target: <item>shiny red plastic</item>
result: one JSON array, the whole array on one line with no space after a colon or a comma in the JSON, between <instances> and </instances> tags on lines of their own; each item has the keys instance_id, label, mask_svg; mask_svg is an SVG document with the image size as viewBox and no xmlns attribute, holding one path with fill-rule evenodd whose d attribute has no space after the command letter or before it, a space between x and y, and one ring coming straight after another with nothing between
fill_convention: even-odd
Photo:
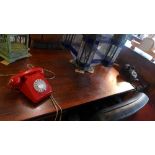
<instances>
[{"instance_id":1,"label":"shiny red plastic","mask_svg":"<svg viewBox=\"0 0 155 155\"><path fill-rule=\"evenodd\" d=\"M19 73L14 76L11 77L9 81L9 85L11 88L15 88L20 90L25 96L29 98L32 102L37 103L44 99L45 98L51 95L52 91L52 89L49 83L45 78L44 76L44 72L42 68L38 67L34 67L28 70L19 72ZM34 83L37 79L42 80L45 82L46 86L46 90L43 91L45 92L40 92L36 91L34 87Z\"/></svg>"}]
</instances>

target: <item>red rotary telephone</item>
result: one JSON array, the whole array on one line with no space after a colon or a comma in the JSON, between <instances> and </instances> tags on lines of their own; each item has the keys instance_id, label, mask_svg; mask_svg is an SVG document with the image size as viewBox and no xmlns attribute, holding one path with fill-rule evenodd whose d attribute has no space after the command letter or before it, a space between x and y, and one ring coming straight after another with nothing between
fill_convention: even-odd
<instances>
[{"instance_id":1,"label":"red rotary telephone","mask_svg":"<svg viewBox=\"0 0 155 155\"><path fill-rule=\"evenodd\" d=\"M15 88L18 89L33 102L36 103L47 97L51 95L52 91L52 89L49 83L45 78L43 68L37 67L33 67L28 70L19 72L19 73L11 77L9 81L9 85L11 88Z\"/></svg>"}]
</instances>

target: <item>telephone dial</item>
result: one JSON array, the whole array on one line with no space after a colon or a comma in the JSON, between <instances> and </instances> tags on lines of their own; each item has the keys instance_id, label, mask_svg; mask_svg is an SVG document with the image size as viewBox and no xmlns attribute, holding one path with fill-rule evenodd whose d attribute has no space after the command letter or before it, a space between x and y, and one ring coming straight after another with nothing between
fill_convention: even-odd
<instances>
[{"instance_id":1,"label":"telephone dial","mask_svg":"<svg viewBox=\"0 0 155 155\"><path fill-rule=\"evenodd\" d=\"M136 71L134 66L129 65L131 64L126 64L122 67L122 71L125 75L128 81L132 82L140 80L138 78L138 75Z\"/></svg>"},{"instance_id":2,"label":"telephone dial","mask_svg":"<svg viewBox=\"0 0 155 155\"><path fill-rule=\"evenodd\" d=\"M52 89L49 83L46 79L44 75L44 71L43 68L39 67L33 67L25 71L21 71L17 74L11 77L9 81L9 86L12 88L20 90L21 92L33 102L36 103L51 95L52 91Z\"/></svg>"}]
</instances>

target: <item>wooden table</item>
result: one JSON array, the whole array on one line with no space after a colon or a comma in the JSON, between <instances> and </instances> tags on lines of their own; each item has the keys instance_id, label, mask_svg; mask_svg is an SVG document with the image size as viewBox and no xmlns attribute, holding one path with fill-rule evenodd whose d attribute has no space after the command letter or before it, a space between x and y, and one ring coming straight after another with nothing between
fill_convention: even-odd
<instances>
[{"instance_id":1,"label":"wooden table","mask_svg":"<svg viewBox=\"0 0 155 155\"><path fill-rule=\"evenodd\" d=\"M119 75L118 71L113 68L106 68L102 66L96 67L94 74L87 73L83 75L84 74L74 73L75 67L68 62L72 58L69 52L64 50L57 51L41 50L37 49L33 49L29 52L32 54L32 57L23 59L15 62L7 66L0 64L0 74L16 73L21 70L26 69L27 64L32 64L35 66L39 66L51 70L56 73L56 78L52 80L48 80L53 88L53 95L64 111L66 109L77 106L109 96L132 90L134 88L130 84L124 81ZM40 103L41 104L34 105L21 93L17 91L12 90L6 86L10 77L0 77L0 120L26 120L31 119L36 117L54 113L56 111L52 105L50 100L48 99Z\"/></svg>"}]
</instances>

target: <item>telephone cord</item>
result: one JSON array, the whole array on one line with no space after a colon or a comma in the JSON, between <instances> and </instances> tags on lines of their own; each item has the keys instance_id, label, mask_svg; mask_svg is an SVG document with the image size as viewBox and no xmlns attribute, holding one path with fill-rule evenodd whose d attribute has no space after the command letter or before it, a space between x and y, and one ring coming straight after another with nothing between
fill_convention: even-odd
<instances>
[{"instance_id":1,"label":"telephone cord","mask_svg":"<svg viewBox=\"0 0 155 155\"><path fill-rule=\"evenodd\" d=\"M48 78L48 77L45 79L50 79L51 80L55 78L55 73L47 69L44 68L42 69L46 72L52 73L53 75L53 76ZM12 76L17 74L9 73L11 74L0 74L0 77L8 76ZM35 67L31 64L27 64L27 68L29 68L29 69L33 67Z\"/></svg>"},{"instance_id":2,"label":"telephone cord","mask_svg":"<svg viewBox=\"0 0 155 155\"><path fill-rule=\"evenodd\" d=\"M11 76L16 75L14 74L0 74L0 77Z\"/></svg>"},{"instance_id":3,"label":"telephone cord","mask_svg":"<svg viewBox=\"0 0 155 155\"><path fill-rule=\"evenodd\" d=\"M50 97L51 101L56 111L56 115L54 120L56 121L59 113L57 112L59 111L55 103L54 104L52 97L51 99L51 95Z\"/></svg>"},{"instance_id":4,"label":"telephone cord","mask_svg":"<svg viewBox=\"0 0 155 155\"><path fill-rule=\"evenodd\" d=\"M59 113L59 108L60 110L60 115L59 120L61 120L62 116L62 110L61 106L60 106L52 95L51 94L50 98L54 107L56 111L55 122L57 120ZM47 69L43 68L44 71L50 73L54 74L53 75L52 77L47 77L45 78L51 80L55 78L55 73ZM10 73L12 74L0 74L0 77L12 76L16 74ZM33 67L36 67L31 64L27 64L27 68L29 68L29 69Z\"/></svg>"},{"instance_id":5,"label":"telephone cord","mask_svg":"<svg viewBox=\"0 0 155 155\"><path fill-rule=\"evenodd\" d=\"M55 73L50 70L43 68L44 71L50 73L54 74L53 75L52 77L46 77L46 79L50 79L51 80L55 78ZM31 64L27 64L27 68L29 68L36 67Z\"/></svg>"},{"instance_id":6,"label":"telephone cord","mask_svg":"<svg viewBox=\"0 0 155 155\"><path fill-rule=\"evenodd\" d=\"M50 96L52 100L55 104L56 106L57 104L57 106L60 110L60 114L59 121L61 121L62 117L62 110L61 106L60 106L52 95Z\"/></svg>"},{"instance_id":7,"label":"telephone cord","mask_svg":"<svg viewBox=\"0 0 155 155\"><path fill-rule=\"evenodd\" d=\"M61 121L62 115L62 109L53 96L51 94L50 98L54 107L56 111L55 121L56 121L58 116L59 116L59 121ZM47 77L45 78L51 80L55 78L55 73L47 69L43 68L44 71L47 72L51 73L54 75L52 77L48 78ZM34 67L32 64L27 64L27 68L31 68ZM59 108L60 110L60 117L59 114Z\"/></svg>"}]
</instances>

